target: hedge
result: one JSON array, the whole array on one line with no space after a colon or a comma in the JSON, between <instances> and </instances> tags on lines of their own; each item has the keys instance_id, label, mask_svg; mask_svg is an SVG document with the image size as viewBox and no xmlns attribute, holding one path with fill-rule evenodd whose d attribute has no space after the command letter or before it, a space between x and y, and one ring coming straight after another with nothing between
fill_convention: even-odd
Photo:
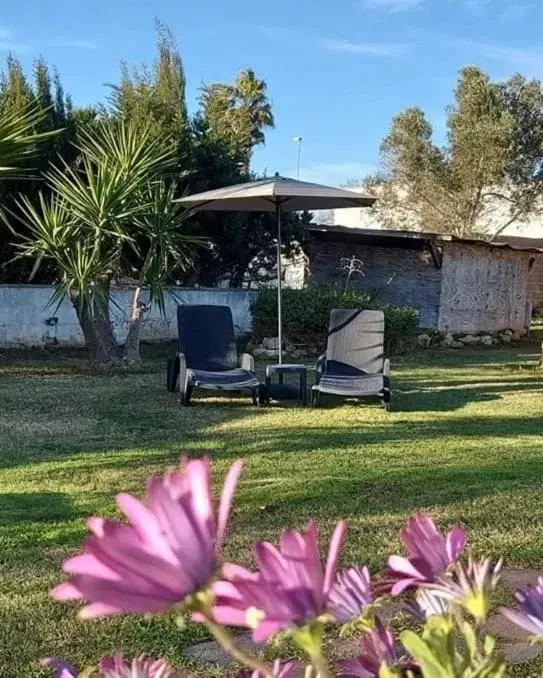
<instances>
[{"instance_id":1,"label":"hedge","mask_svg":"<svg viewBox=\"0 0 543 678\"><path fill-rule=\"evenodd\" d=\"M382 309L385 314L385 340L387 353L399 353L415 335L418 327L418 313L411 306L399 307L381 304L374 294L357 290L341 291L332 287L310 286L300 290L284 289L282 296L283 333L285 338L285 343L303 346L311 354L320 352L325 348L330 311L335 308L349 308ZM251 305L252 317L252 343L260 343L264 338L277 336L277 291L272 288L262 288Z\"/></svg>"}]
</instances>

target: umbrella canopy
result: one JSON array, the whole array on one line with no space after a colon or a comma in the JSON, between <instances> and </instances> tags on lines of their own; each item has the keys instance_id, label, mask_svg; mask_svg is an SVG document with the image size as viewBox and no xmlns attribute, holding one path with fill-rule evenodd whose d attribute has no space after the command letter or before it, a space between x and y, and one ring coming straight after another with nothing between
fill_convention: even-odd
<instances>
[{"instance_id":1,"label":"umbrella canopy","mask_svg":"<svg viewBox=\"0 0 543 678\"><path fill-rule=\"evenodd\" d=\"M296 180L276 174L274 177L204 192L181 198L176 201L195 211L205 210L212 211L240 211L275 212L277 229L277 287L279 362L282 363L282 318L281 289L282 285L281 260L282 256L281 235L281 213L290 211L313 210L322 210L355 207L369 207L375 203L374 197L342 189Z\"/></svg>"},{"instance_id":2,"label":"umbrella canopy","mask_svg":"<svg viewBox=\"0 0 543 678\"><path fill-rule=\"evenodd\" d=\"M334 187L330 187L301 181L277 175L262 180L240 184L196 194L179 199L178 201L190 208L197 210L224 211L251 211L274 212L279 205L282 212L305 210L313 210L371 206L376 201L374 197Z\"/></svg>"}]
</instances>

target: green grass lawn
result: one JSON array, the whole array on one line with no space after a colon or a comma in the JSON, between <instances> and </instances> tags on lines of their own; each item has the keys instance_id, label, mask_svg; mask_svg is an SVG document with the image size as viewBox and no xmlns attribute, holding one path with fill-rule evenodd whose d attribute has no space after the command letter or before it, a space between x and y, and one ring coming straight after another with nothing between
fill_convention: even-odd
<instances>
[{"instance_id":1,"label":"green grass lawn","mask_svg":"<svg viewBox=\"0 0 543 678\"><path fill-rule=\"evenodd\" d=\"M0 357L0 677L40 675L36 660L44 654L68 658L81 667L120 647L130 656L143 651L180 663L185 646L207 635L193 624L180 631L168 615L153 619L128 617L98 622L79 622L76 607L52 602L46 591L60 579L61 560L78 549L85 534L85 518L93 514L115 516L114 494L121 490L140 494L146 477L176 463L180 453L212 456L219 479L233 460L242 456L248 463L240 485L226 555L249 563L251 542L257 537L275 540L284 526L302 527L309 518L318 519L324 540L337 518L347 518L351 528L342 564L367 563L373 571L383 566L388 552L398 549L397 532L407 516L417 508L429 510L443 528L457 521L469 530L471 548L481 555L504 556L507 566L543 566L543 381L534 371L537 345L483 351L427 352L393 363L394 410L390 415L375 406L348 406L315 410L292 407L251 408L247 399L196 399L193 407L184 410L164 388L164 349L152 349L144 373L107 378L89 376L83 354L11 353Z\"/></svg>"}]
</instances>

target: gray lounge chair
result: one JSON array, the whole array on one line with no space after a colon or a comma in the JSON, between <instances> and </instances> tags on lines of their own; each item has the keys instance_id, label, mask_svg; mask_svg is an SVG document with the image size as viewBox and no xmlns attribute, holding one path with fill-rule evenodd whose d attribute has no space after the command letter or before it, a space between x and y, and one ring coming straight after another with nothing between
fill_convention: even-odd
<instances>
[{"instance_id":1,"label":"gray lounge chair","mask_svg":"<svg viewBox=\"0 0 543 678\"><path fill-rule=\"evenodd\" d=\"M390 361L384 358L384 315L382 311L347 309L335 309L331 311L326 353L320 357L317 366L317 381L312 390L312 401L314 406L319 406L322 393L345 397L378 397L387 411L390 411Z\"/></svg>"},{"instance_id":2,"label":"gray lounge chair","mask_svg":"<svg viewBox=\"0 0 543 678\"><path fill-rule=\"evenodd\" d=\"M261 386L255 375L254 358L248 354L242 354L240 367L235 340L232 314L229 306L207 305L179 305L177 314L178 322L179 351L168 377L170 390L179 388L181 403L187 407L190 403L192 393L194 388L225 391L247 391L251 393L255 405L259 404Z\"/></svg>"}]
</instances>

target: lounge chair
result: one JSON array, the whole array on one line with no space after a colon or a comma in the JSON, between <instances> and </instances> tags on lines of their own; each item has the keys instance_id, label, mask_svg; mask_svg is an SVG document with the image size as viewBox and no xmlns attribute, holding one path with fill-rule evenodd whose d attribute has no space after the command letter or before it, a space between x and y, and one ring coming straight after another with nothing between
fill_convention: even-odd
<instances>
[{"instance_id":1,"label":"lounge chair","mask_svg":"<svg viewBox=\"0 0 543 678\"><path fill-rule=\"evenodd\" d=\"M319 406L322 393L338 396L355 398L362 397L378 397L385 409L390 411L390 361L384 358L384 315L382 311L347 309L335 309L331 311L326 353L320 357L317 366L317 378L312 390L312 402L314 406Z\"/></svg>"},{"instance_id":2,"label":"lounge chair","mask_svg":"<svg viewBox=\"0 0 543 678\"><path fill-rule=\"evenodd\" d=\"M254 405L258 405L260 401L260 384L255 375L254 358L248 354L242 354L240 367L235 340L232 314L229 306L207 305L179 305L177 314L178 324L179 350L174 363L170 365L168 377L168 390L179 390L182 405L188 406L194 388L224 391L247 391L251 393Z\"/></svg>"}]
</instances>

